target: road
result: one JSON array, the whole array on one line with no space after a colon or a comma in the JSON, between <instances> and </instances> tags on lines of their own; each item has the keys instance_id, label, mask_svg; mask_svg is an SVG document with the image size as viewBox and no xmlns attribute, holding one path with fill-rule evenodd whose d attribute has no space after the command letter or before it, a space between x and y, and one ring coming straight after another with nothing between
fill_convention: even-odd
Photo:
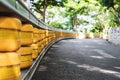
<instances>
[{"instance_id":1,"label":"road","mask_svg":"<svg viewBox=\"0 0 120 80\"><path fill-rule=\"evenodd\" d=\"M40 64L35 73L32 79L33 80L120 80L120 46L112 44L104 40L100 39L67 39L69 40L64 40L60 41L52 46L47 53Z\"/></svg>"}]
</instances>

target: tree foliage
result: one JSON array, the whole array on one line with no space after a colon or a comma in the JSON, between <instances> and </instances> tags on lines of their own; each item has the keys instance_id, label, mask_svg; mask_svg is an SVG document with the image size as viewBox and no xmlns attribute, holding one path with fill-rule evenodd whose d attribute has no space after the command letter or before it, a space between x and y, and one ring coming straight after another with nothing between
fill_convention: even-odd
<instances>
[{"instance_id":1,"label":"tree foliage","mask_svg":"<svg viewBox=\"0 0 120 80\"><path fill-rule=\"evenodd\" d=\"M89 31L93 33L98 33L102 32L103 28L101 27L101 23L100 22L96 22L98 23L94 24L94 28L93 28Z\"/></svg>"},{"instance_id":2,"label":"tree foliage","mask_svg":"<svg viewBox=\"0 0 120 80\"><path fill-rule=\"evenodd\" d=\"M108 7L106 8L114 7L114 1L112 0L99 0L100 4L103 6Z\"/></svg>"},{"instance_id":3,"label":"tree foliage","mask_svg":"<svg viewBox=\"0 0 120 80\"><path fill-rule=\"evenodd\" d=\"M32 4L32 5L34 8L33 9L42 15L43 19L42 19L45 23L45 13L48 6L64 6L63 2L66 2L66 0L38 0L36 3L34 0L30 0Z\"/></svg>"},{"instance_id":4,"label":"tree foliage","mask_svg":"<svg viewBox=\"0 0 120 80\"><path fill-rule=\"evenodd\" d=\"M68 20L61 23L61 20L49 22L49 25L52 26L56 27L57 28L64 29L68 29L79 28L80 25L85 26L92 25L91 32L101 32L105 29L109 29L109 27L114 27L118 26L120 21L119 22L120 12L120 0L38 0L37 2L33 2L33 0L31 0L33 4L34 8L34 10L35 10L40 13L43 17L43 19L45 19L45 15L46 9L53 9L51 8L57 9L53 7L56 6L58 7L58 11L56 12L56 10L49 11L47 14L48 14L47 19L50 17L52 17L53 20L56 15L60 17L59 18L59 19L63 19L60 16L61 16L68 19ZM82 18L77 17L80 15L87 16L89 17L86 20ZM59 10L62 8L64 8L64 10L62 11ZM60 13L58 14L57 12L58 12ZM94 19L94 24L93 22ZM90 19L91 18L93 19ZM65 27L66 26L68 27Z\"/></svg>"},{"instance_id":5,"label":"tree foliage","mask_svg":"<svg viewBox=\"0 0 120 80\"><path fill-rule=\"evenodd\" d=\"M61 24L57 22L52 22L51 21L50 26L55 27L53 28L63 29L62 24Z\"/></svg>"}]
</instances>

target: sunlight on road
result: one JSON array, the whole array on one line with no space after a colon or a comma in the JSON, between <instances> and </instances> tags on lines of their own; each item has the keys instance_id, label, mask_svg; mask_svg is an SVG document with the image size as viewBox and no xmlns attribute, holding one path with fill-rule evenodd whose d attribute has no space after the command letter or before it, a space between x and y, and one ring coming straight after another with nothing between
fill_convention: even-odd
<instances>
[{"instance_id":1,"label":"sunlight on road","mask_svg":"<svg viewBox=\"0 0 120 80\"><path fill-rule=\"evenodd\" d=\"M102 50L98 49L96 49L92 50L98 53L104 57L107 58L117 58L107 53Z\"/></svg>"},{"instance_id":2,"label":"sunlight on road","mask_svg":"<svg viewBox=\"0 0 120 80\"><path fill-rule=\"evenodd\" d=\"M92 71L96 71L101 73L110 74L108 75L113 75L120 78L120 72L109 70L103 69L98 67L85 64L81 64L83 65L77 65L77 67L86 69L87 70Z\"/></svg>"},{"instance_id":3,"label":"sunlight on road","mask_svg":"<svg viewBox=\"0 0 120 80\"><path fill-rule=\"evenodd\" d=\"M105 57L99 56L90 56L91 58L102 59Z\"/></svg>"},{"instance_id":4,"label":"sunlight on road","mask_svg":"<svg viewBox=\"0 0 120 80\"><path fill-rule=\"evenodd\" d=\"M89 71L95 71L109 75L112 75L120 78L120 72L115 71L111 70L103 69L99 67L93 66L86 64L79 64L76 62L68 60L60 60L60 61L70 64L74 65L79 68L83 68ZM113 67L115 68L119 68L120 70L120 67ZM97 58L101 58L103 57L99 57ZM95 56L94 55L94 57L95 57Z\"/></svg>"}]
</instances>

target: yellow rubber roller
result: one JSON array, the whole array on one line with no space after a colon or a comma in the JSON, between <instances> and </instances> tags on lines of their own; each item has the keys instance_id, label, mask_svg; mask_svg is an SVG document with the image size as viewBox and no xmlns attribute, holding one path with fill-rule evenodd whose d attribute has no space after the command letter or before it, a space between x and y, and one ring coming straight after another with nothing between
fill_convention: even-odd
<instances>
[{"instance_id":1,"label":"yellow rubber roller","mask_svg":"<svg viewBox=\"0 0 120 80\"><path fill-rule=\"evenodd\" d=\"M39 48L40 45L41 47L42 42L43 41L40 41L37 43Z\"/></svg>"},{"instance_id":2,"label":"yellow rubber roller","mask_svg":"<svg viewBox=\"0 0 120 80\"><path fill-rule=\"evenodd\" d=\"M42 35L42 39L44 39L46 36L44 32Z\"/></svg>"},{"instance_id":3,"label":"yellow rubber roller","mask_svg":"<svg viewBox=\"0 0 120 80\"><path fill-rule=\"evenodd\" d=\"M33 42L35 43L39 41L38 36L40 34L34 33L33 36Z\"/></svg>"},{"instance_id":4,"label":"yellow rubber roller","mask_svg":"<svg viewBox=\"0 0 120 80\"><path fill-rule=\"evenodd\" d=\"M39 40L43 39L42 38L42 34L41 36L42 32L40 28L39 30Z\"/></svg>"},{"instance_id":5,"label":"yellow rubber roller","mask_svg":"<svg viewBox=\"0 0 120 80\"><path fill-rule=\"evenodd\" d=\"M11 29L20 30L21 26L22 25L20 20L16 18L12 17L0 17L0 28L7 29Z\"/></svg>"},{"instance_id":6,"label":"yellow rubber roller","mask_svg":"<svg viewBox=\"0 0 120 80\"><path fill-rule=\"evenodd\" d=\"M31 66L33 62L32 60L28 60L28 61L21 62L20 65L21 69L27 68Z\"/></svg>"},{"instance_id":7,"label":"yellow rubber roller","mask_svg":"<svg viewBox=\"0 0 120 80\"><path fill-rule=\"evenodd\" d=\"M38 37L39 41L42 39L42 35L40 34L42 34L40 29L38 30L39 32L38 36L40 37Z\"/></svg>"},{"instance_id":8,"label":"yellow rubber roller","mask_svg":"<svg viewBox=\"0 0 120 80\"><path fill-rule=\"evenodd\" d=\"M41 47L41 49L44 47L42 39L39 43L39 47Z\"/></svg>"},{"instance_id":9,"label":"yellow rubber roller","mask_svg":"<svg viewBox=\"0 0 120 80\"><path fill-rule=\"evenodd\" d=\"M1 47L0 45L0 51L16 51L20 46L20 39L19 32L21 27L21 23L19 19L11 17L0 17L0 43Z\"/></svg>"},{"instance_id":10,"label":"yellow rubber roller","mask_svg":"<svg viewBox=\"0 0 120 80\"><path fill-rule=\"evenodd\" d=\"M20 55L17 53L13 52L10 52L6 53L0 53L0 67L3 66L7 66L16 65L20 64Z\"/></svg>"},{"instance_id":11,"label":"yellow rubber roller","mask_svg":"<svg viewBox=\"0 0 120 80\"><path fill-rule=\"evenodd\" d=\"M44 45L44 40L42 40L41 43L41 47L44 48L45 44Z\"/></svg>"},{"instance_id":12,"label":"yellow rubber roller","mask_svg":"<svg viewBox=\"0 0 120 80\"><path fill-rule=\"evenodd\" d=\"M17 52L21 54L19 55L25 55L32 54L32 47L28 46L21 46L19 50Z\"/></svg>"},{"instance_id":13,"label":"yellow rubber roller","mask_svg":"<svg viewBox=\"0 0 120 80\"><path fill-rule=\"evenodd\" d=\"M94 34L95 39L96 38L100 38L100 35L98 34Z\"/></svg>"},{"instance_id":14,"label":"yellow rubber roller","mask_svg":"<svg viewBox=\"0 0 120 80\"><path fill-rule=\"evenodd\" d=\"M32 58L35 59L38 57L38 49L34 50L33 49Z\"/></svg>"},{"instance_id":15,"label":"yellow rubber roller","mask_svg":"<svg viewBox=\"0 0 120 80\"><path fill-rule=\"evenodd\" d=\"M38 49L38 43L34 43L31 45L32 49Z\"/></svg>"},{"instance_id":16,"label":"yellow rubber roller","mask_svg":"<svg viewBox=\"0 0 120 80\"><path fill-rule=\"evenodd\" d=\"M21 30L22 31L34 32L33 31L33 26L30 24L23 24Z\"/></svg>"},{"instance_id":17,"label":"yellow rubber roller","mask_svg":"<svg viewBox=\"0 0 120 80\"><path fill-rule=\"evenodd\" d=\"M38 55L40 53L42 49L40 45L38 48Z\"/></svg>"},{"instance_id":18,"label":"yellow rubber roller","mask_svg":"<svg viewBox=\"0 0 120 80\"><path fill-rule=\"evenodd\" d=\"M30 24L24 24L21 29L21 45L28 45L32 44L33 40L33 26Z\"/></svg>"},{"instance_id":19,"label":"yellow rubber roller","mask_svg":"<svg viewBox=\"0 0 120 80\"><path fill-rule=\"evenodd\" d=\"M20 69L20 65L14 65L14 66L0 67L0 80L20 80L20 76L21 74Z\"/></svg>"},{"instance_id":20,"label":"yellow rubber roller","mask_svg":"<svg viewBox=\"0 0 120 80\"><path fill-rule=\"evenodd\" d=\"M45 30L46 37L47 36L48 36L49 31L47 30Z\"/></svg>"},{"instance_id":21,"label":"yellow rubber roller","mask_svg":"<svg viewBox=\"0 0 120 80\"><path fill-rule=\"evenodd\" d=\"M23 62L24 61L32 60L32 54L28 54L30 55L24 55L20 56L20 60Z\"/></svg>"},{"instance_id":22,"label":"yellow rubber roller","mask_svg":"<svg viewBox=\"0 0 120 80\"><path fill-rule=\"evenodd\" d=\"M85 38L89 38L90 36L90 35L86 33L85 36Z\"/></svg>"},{"instance_id":23,"label":"yellow rubber roller","mask_svg":"<svg viewBox=\"0 0 120 80\"><path fill-rule=\"evenodd\" d=\"M40 37L39 34L40 33L39 29L35 28L33 28L33 41L34 43L39 41L40 40L39 37Z\"/></svg>"}]
</instances>

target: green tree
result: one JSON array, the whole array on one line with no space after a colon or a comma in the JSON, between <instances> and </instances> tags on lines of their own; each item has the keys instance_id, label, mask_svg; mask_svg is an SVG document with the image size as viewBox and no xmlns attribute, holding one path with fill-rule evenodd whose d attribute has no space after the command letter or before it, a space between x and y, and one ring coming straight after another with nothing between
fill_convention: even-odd
<instances>
[{"instance_id":1,"label":"green tree","mask_svg":"<svg viewBox=\"0 0 120 80\"><path fill-rule=\"evenodd\" d=\"M48 6L64 6L63 2L66 2L66 0L38 0L36 3L34 0L30 0L32 4L34 10L42 15L43 19L42 19L45 23L45 18L46 10Z\"/></svg>"},{"instance_id":2,"label":"green tree","mask_svg":"<svg viewBox=\"0 0 120 80\"><path fill-rule=\"evenodd\" d=\"M86 4L88 4L87 2L84 1L84 2L82 2L83 0L67 0L67 3L65 3L65 7L66 7L66 13L65 12L66 16L69 16L70 17L70 21L72 24L73 27L77 27L78 24L78 21L77 21L78 19L77 19L77 14L87 14L88 13L88 10L87 9L88 9ZM82 3L81 3L82 2Z\"/></svg>"},{"instance_id":3,"label":"green tree","mask_svg":"<svg viewBox=\"0 0 120 80\"><path fill-rule=\"evenodd\" d=\"M102 26L101 28L101 23L100 22L96 22L98 23L94 24L94 26L90 31L90 32L97 33L101 33L103 30Z\"/></svg>"},{"instance_id":4,"label":"green tree","mask_svg":"<svg viewBox=\"0 0 120 80\"><path fill-rule=\"evenodd\" d=\"M113 9L115 12L117 17L120 17L120 0L99 0L100 4L104 7L107 7L107 9L112 8L113 8Z\"/></svg>"},{"instance_id":5,"label":"green tree","mask_svg":"<svg viewBox=\"0 0 120 80\"><path fill-rule=\"evenodd\" d=\"M49 25L55 28L62 29L63 29L63 25L58 22L51 22Z\"/></svg>"}]
</instances>

